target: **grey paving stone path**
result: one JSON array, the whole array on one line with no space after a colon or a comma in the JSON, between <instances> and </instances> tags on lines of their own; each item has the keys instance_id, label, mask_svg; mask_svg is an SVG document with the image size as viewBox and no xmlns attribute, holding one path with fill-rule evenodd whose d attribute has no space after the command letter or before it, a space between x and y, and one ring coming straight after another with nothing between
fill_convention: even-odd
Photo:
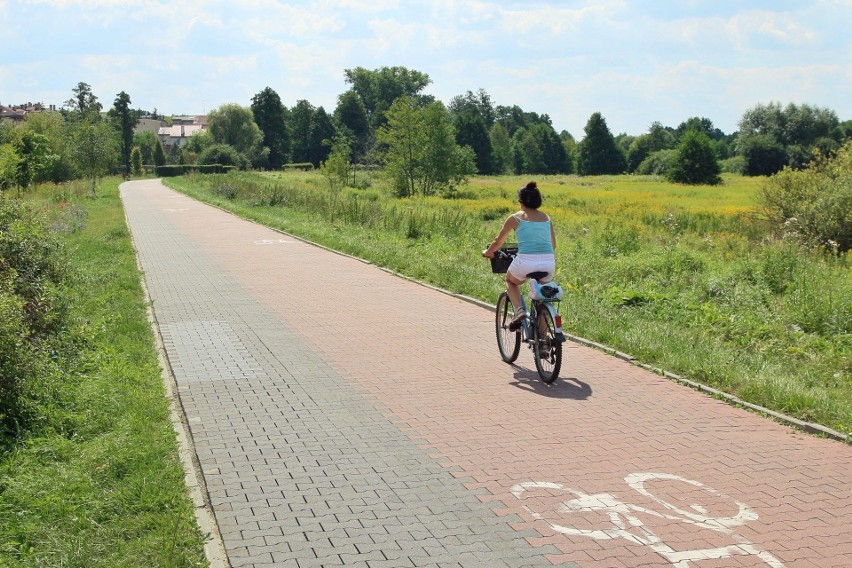
<instances>
[{"instance_id":1,"label":"grey paving stone path","mask_svg":"<svg viewBox=\"0 0 852 568\"><path fill-rule=\"evenodd\" d=\"M305 342L261 304L198 246L167 213L184 213L186 202L151 180L122 185L126 214L173 372L231 566L363 566L376 567L433 566L494 567L551 566L545 555L559 552L554 547L534 548L523 537L538 535L533 531L519 532L462 484L467 479L455 477L409 438ZM201 207L203 215L218 216L223 213Z\"/></svg>"}]
</instances>

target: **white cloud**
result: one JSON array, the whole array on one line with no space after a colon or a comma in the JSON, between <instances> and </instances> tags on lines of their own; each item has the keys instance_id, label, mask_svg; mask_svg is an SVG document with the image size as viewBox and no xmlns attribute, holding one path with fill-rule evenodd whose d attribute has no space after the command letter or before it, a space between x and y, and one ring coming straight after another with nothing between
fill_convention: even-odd
<instances>
[{"instance_id":1,"label":"white cloud","mask_svg":"<svg viewBox=\"0 0 852 568\"><path fill-rule=\"evenodd\" d=\"M388 11L397 8L400 3L398 0L323 0L318 2L316 8L321 11L337 11L341 10L362 13L379 13Z\"/></svg>"},{"instance_id":2,"label":"white cloud","mask_svg":"<svg viewBox=\"0 0 852 568\"><path fill-rule=\"evenodd\" d=\"M769 38L791 46L798 46L809 42L814 39L816 33L795 20L791 14L765 11L756 11L740 14L730 18L726 26L729 37L741 47L761 47L764 40Z\"/></svg>"},{"instance_id":3,"label":"white cloud","mask_svg":"<svg viewBox=\"0 0 852 568\"><path fill-rule=\"evenodd\" d=\"M129 66L131 58L125 55L88 55L81 58L80 65L84 68L97 71L106 70L112 68Z\"/></svg>"},{"instance_id":4,"label":"white cloud","mask_svg":"<svg viewBox=\"0 0 852 568\"><path fill-rule=\"evenodd\" d=\"M378 52L384 54L392 53L398 55L407 51L413 46L417 46L419 24L412 23L404 23L394 19L373 19L367 23L367 27L372 33L372 37L362 45L372 53Z\"/></svg>"},{"instance_id":5,"label":"white cloud","mask_svg":"<svg viewBox=\"0 0 852 568\"><path fill-rule=\"evenodd\" d=\"M301 98L330 109L345 89L344 68L402 65L428 74L434 82L426 90L445 102L468 90L486 89L495 104L521 106L524 110L551 115L555 127L579 135L591 112L602 111L613 130L639 133L656 120L672 126L692 115L706 116L727 132L747 108L766 100L813 102L834 109L842 119L852 118L852 41L846 29L852 0L809 0L775 3L771 0L738 3L703 0L657 3L620 0L523 1L519 0L305 0L183 0L38 0L15 2L0 0L0 35L17 49L7 50L0 65L0 100L28 99L60 104L80 79L91 84L103 101L122 89L131 94L134 102L166 112L199 112L230 101L248 105L251 96L267 85L275 89L288 106ZM35 22L39 22L38 33L17 33Z\"/></svg>"}]
</instances>

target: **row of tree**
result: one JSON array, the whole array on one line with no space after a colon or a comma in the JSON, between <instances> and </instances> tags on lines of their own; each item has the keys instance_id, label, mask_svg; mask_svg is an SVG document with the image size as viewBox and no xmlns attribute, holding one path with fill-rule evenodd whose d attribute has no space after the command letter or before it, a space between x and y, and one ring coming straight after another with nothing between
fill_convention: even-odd
<instances>
[{"instance_id":1,"label":"row of tree","mask_svg":"<svg viewBox=\"0 0 852 568\"><path fill-rule=\"evenodd\" d=\"M587 175L630 173L665 174L674 180L689 183L713 183L718 177L720 160L728 160L727 169L750 175L769 175L784 167L803 168L817 149L824 154L834 152L852 133L852 121L840 122L834 111L809 105L770 103L747 110L740 123L740 131L726 136L708 118L692 117L673 128L654 122L646 133L635 136L623 134L614 137L601 113L594 113L587 122L583 139L578 143L568 131L556 132L549 117L512 106L494 105L484 89L454 97L446 107L443 127L451 129L456 145L472 150L475 169L480 174L576 174ZM277 168L288 162L310 162L317 166L328 157L333 139L345 139L354 163L385 165L388 155L388 138L381 135L395 101L404 97L414 115L440 102L421 92L431 83L427 74L397 66L374 70L359 68L344 71L349 89L340 95L332 114L301 99L291 110L284 106L276 92L268 87L253 97L250 109L262 135L261 147L269 149L267 156L257 152L248 158L255 166Z\"/></svg>"},{"instance_id":2,"label":"row of tree","mask_svg":"<svg viewBox=\"0 0 852 568\"><path fill-rule=\"evenodd\" d=\"M718 183L722 159L728 170L753 175L770 175L787 165L798 169L808 162L816 149L828 155L852 134L852 120L841 123L833 111L808 105L771 103L750 108L741 119L739 133L724 135L708 118L692 117L673 129L655 121L644 134L613 136L601 113L592 114L578 143L568 131L556 132L548 115L525 111L521 107L495 105L484 89L454 97L447 106L422 92L431 82L427 74L402 67L385 67L372 71L360 67L344 70L348 89L338 97L336 108L331 113L302 99L289 109L269 86L253 96L249 107L229 103L209 112L207 129L167 155L154 132L133 133L142 111L131 109L130 95L121 91L107 114L87 83L79 83L60 113L31 113L22 128L0 127L0 187L26 186L35 181L87 177L93 181L118 163L126 173L145 164L219 164L275 170L296 162L320 167L337 147L337 157L345 154L351 163L382 167L389 172L400 195L452 189L471 174L662 174L682 183Z\"/></svg>"},{"instance_id":3,"label":"row of tree","mask_svg":"<svg viewBox=\"0 0 852 568\"><path fill-rule=\"evenodd\" d=\"M60 113L42 112L28 114L23 125L15 127L8 123L0 124L0 189L16 186L25 190L32 182L49 181L59 182L79 178L89 179L93 189L97 178L111 171L120 160L129 170L129 160L139 111L130 110L130 96L123 92L117 95L113 106L107 114L102 114L103 107L87 83L79 83Z\"/></svg>"}]
</instances>

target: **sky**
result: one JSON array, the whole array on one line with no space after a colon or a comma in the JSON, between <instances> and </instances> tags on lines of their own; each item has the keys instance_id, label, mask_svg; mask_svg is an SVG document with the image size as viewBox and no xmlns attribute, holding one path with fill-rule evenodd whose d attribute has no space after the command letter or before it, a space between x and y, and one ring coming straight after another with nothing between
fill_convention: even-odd
<instances>
[{"instance_id":1,"label":"sky","mask_svg":"<svg viewBox=\"0 0 852 568\"><path fill-rule=\"evenodd\" d=\"M590 115L600 111L612 133L642 134L654 121L673 128L692 116L705 117L725 133L735 132L744 112L760 103L805 104L834 110L841 121L852 119L852 0L572 0L541 2L469 0L321 0L299 1L247 0L190 0L170 2L151 0L0 0L0 105L40 102L61 107L80 81L87 83L106 109L122 90L130 95L132 107L165 114L204 114L229 102L249 107L253 96L270 86L289 109L302 99L333 113L339 95L351 88L345 81L345 69L401 66L427 74L432 82L423 90L448 105L455 96L484 89L494 105L519 106L525 111L548 115L557 131L567 130L579 141Z\"/></svg>"}]
</instances>

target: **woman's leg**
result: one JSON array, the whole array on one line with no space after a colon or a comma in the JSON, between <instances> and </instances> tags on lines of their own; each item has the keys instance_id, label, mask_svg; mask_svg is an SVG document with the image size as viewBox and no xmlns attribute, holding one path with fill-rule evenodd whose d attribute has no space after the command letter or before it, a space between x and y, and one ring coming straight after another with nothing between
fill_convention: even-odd
<instances>
[{"instance_id":1,"label":"woman's leg","mask_svg":"<svg viewBox=\"0 0 852 568\"><path fill-rule=\"evenodd\" d=\"M520 286L523 282L522 280L518 280L513 276L507 273L506 275L507 293L516 313L521 309L521 295Z\"/></svg>"}]
</instances>

